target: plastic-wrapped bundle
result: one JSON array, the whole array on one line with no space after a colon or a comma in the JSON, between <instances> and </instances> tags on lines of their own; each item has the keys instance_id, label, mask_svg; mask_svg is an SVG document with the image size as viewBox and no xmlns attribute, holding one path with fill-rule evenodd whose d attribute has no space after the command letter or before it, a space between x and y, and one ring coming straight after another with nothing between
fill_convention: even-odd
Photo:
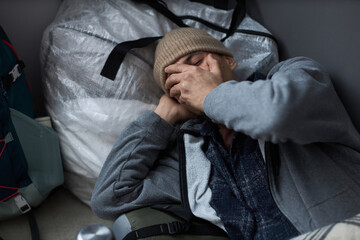
<instances>
[{"instance_id":1,"label":"plastic-wrapped bundle","mask_svg":"<svg viewBox=\"0 0 360 240\"><path fill-rule=\"evenodd\" d=\"M145 110L154 109L162 93L153 80L152 71L155 44L131 50L126 56L114 80L103 77L100 73L112 49L119 43L146 37L160 36L177 27L174 23L145 4L135 3L129 0L64 0L54 21L44 32L41 48L41 60L43 72L43 84L46 102L46 108L53 120L53 124L59 135L64 162L66 186L85 203L89 203L95 181L110 150L123 128L131 121L135 119ZM234 73L240 79L245 79L256 70L265 73L279 60L276 45L272 38L237 32L223 43L233 52L238 65ZM166 3L170 10L179 16L193 16L203 19L225 29L230 25L232 11L220 10L197 2L169 0ZM184 17L184 24L202 29L220 40L225 34L187 17ZM270 33L250 17L246 17L240 24L238 29L260 31L268 34Z\"/></svg>"}]
</instances>

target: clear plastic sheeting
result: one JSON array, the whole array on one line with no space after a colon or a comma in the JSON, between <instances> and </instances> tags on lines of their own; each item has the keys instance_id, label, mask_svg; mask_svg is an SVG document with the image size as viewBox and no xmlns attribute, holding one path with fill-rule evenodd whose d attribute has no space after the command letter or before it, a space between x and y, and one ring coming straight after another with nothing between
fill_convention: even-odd
<instances>
[{"instance_id":1,"label":"clear plastic sheeting","mask_svg":"<svg viewBox=\"0 0 360 240\"><path fill-rule=\"evenodd\" d=\"M54 127L59 134L65 170L65 185L85 203L89 204L94 184L108 153L122 130L129 122L135 119L145 110L153 110L162 94L161 90L155 83L152 76L152 67L156 43L143 48L132 49L126 56L114 81L101 76L100 73L112 49L119 43L146 37L161 36L177 26L165 17L145 4L135 3L129 0L64 0L54 21L44 32L40 53L43 75L43 84L47 110L53 120ZM234 74L241 80L245 79L255 71L259 71L265 74L278 60L276 43L270 38L237 32L223 43L233 52L238 64ZM232 11L220 10L203 4L187 1L167 0L166 3L169 9L179 16L191 15L205 20L223 28L227 29L231 21ZM195 20L183 19L187 25L203 29L218 39L224 38L225 32L217 31ZM251 30L269 33L266 29L248 16L240 24L239 29Z\"/></svg>"}]
</instances>

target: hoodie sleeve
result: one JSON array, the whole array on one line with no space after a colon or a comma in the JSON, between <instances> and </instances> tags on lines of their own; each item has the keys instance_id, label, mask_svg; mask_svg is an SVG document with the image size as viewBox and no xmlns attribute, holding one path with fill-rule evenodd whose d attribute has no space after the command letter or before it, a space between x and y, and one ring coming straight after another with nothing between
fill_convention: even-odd
<instances>
[{"instance_id":1,"label":"hoodie sleeve","mask_svg":"<svg viewBox=\"0 0 360 240\"><path fill-rule=\"evenodd\" d=\"M346 111L336 93L328 74L323 71L318 63L305 57L296 57L280 63L273 67L266 79L253 82L247 81L231 81L223 83L209 93L204 102L204 111L206 115L215 121L223 124L232 129L246 134L255 139L277 143L289 141L300 144L306 144L316 142L334 142L346 144L352 147L359 146L359 137Z\"/></svg>"},{"instance_id":2,"label":"hoodie sleeve","mask_svg":"<svg viewBox=\"0 0 360 240\"><path fill-rule=\"evenodd\" d=\"M91 206L95 214L102 218L111 219L115 219L121 214L139 207L147 206L164 202L180 202L179 184L178 160L176 145L175 128L162 119L153 112L146 112L124 130L113 147L102 168L94 189L91 201Z\"/></svg>"}]
</instances>

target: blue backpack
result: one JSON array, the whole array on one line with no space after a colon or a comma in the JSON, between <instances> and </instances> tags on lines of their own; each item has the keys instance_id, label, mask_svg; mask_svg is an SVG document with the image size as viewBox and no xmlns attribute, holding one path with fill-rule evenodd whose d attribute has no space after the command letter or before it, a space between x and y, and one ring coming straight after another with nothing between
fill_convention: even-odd
<instances>
[{"instance_id":1,"label":"blue backpack","mask_svg":"<svg viewBox=\"0 0 360 240\"><path fill-rule=\"evenodd\" d=\"M29 84L23 71L26 65L19 59L16 51L9 39L4 31L0 25L0 68L1 84L4 90L6 90L6 97L10 108L15 109L25 114L31 118L35 118L35 109L32 101L31 90L30 84Z\"/></svg>"},{"instance_id":2,"label":"blue backpack","mask_svg":"<svg viewBox=\"0 0 360 240\"><path fill-rule=\"evenodd\" d=\"M1 27L0 28L0 75L1 79L0 84L0 221L23 214L28 214L33 239L39 239L39 234L34 216L31 213L33 208L38 206L49 194L55 188L63 183L63 171L60 153L59 140L57 135L53 129L39 123L33 119L35 113L31 96L31 90L23 71L25 65L18 57L14 48Z\"/></svg>"}]
</instances>

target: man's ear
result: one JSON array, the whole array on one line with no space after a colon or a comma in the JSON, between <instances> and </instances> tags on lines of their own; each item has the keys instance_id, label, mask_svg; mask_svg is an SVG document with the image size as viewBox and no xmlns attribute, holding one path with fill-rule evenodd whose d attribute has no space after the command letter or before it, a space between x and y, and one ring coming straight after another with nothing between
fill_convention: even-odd
<instances>
[{"instance_id":1,"label":"man's ear","mask_svg":"<svg viewBox=\"0 0 360 240\"><path fill-rule=\"evenodd\" d=\"M229 56L223 55L224 60L226 61L232 71L233 70L236 68L237 64L233 57Z\"/></svg>"}]
</instances>

